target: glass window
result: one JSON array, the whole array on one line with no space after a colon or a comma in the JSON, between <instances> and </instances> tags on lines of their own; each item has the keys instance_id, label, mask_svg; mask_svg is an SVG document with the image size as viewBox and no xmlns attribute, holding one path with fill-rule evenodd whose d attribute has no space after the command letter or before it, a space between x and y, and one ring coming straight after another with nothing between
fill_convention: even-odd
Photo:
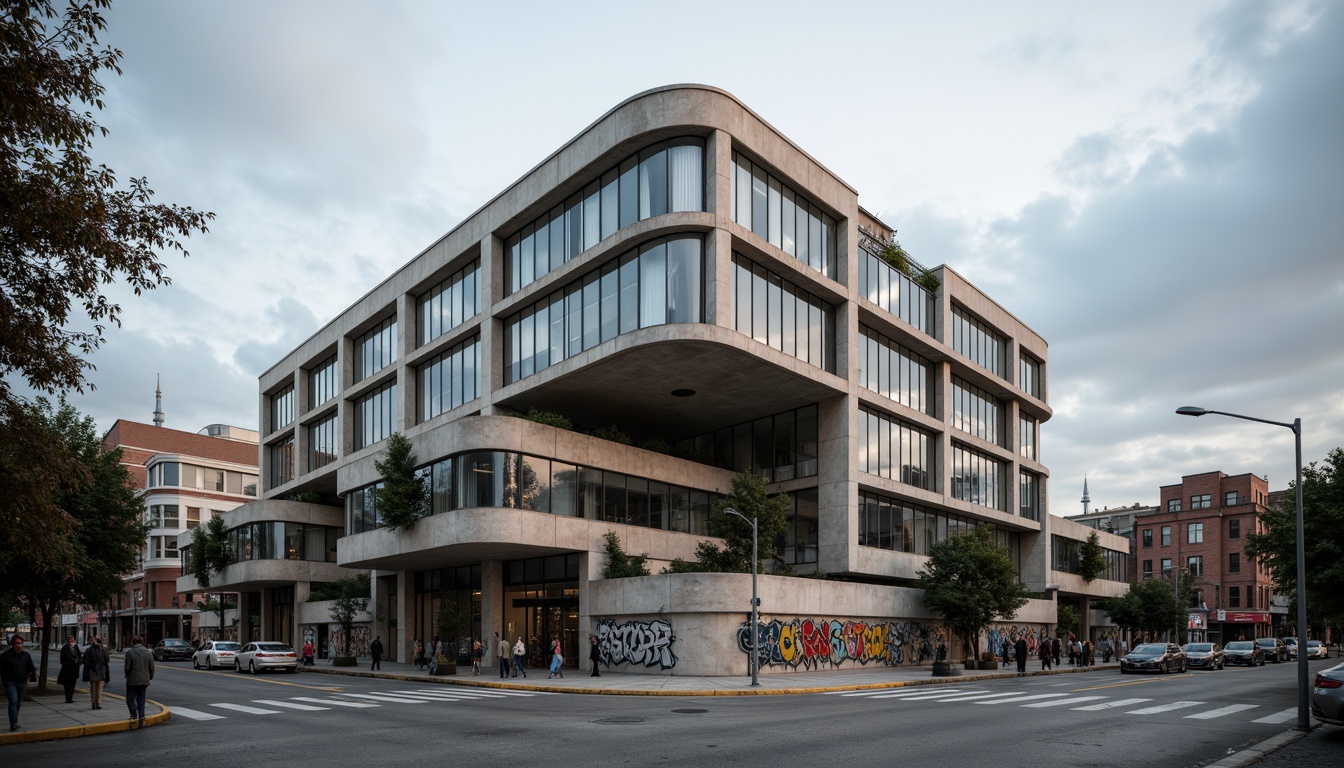
<instances>
[{"instance_id":1,"label":"glass window","mask_svg":"<svg viewBox=\"0 0 1344 768\"><path fill-rule=\"evenodd\" d=\"M1161 546L1166 547L1171 545L1171 526L1161 526Z\"/></svg>"},{"instance_id":2,"label":"glass window","mask_svg":"<svg viewBox=\"0 0 1344 768\"><path fill-rule=\"evenodd\" d=\"M417 369L420 390L419 421L425 421L474 400L478 396L479 384L476 362L479 357L479 336L466 340L432 358Z\"/></svg>"},{"instance_id":3,"label":"glass window","mask_svg":"<svg viewBox=\"0 0 1344 768\"><path fill-rule=\"evenodd\" d=\"M612 169L602 176L601 203L601 239L605 239L617 231L619 222L619 200L618 169Z\"/></svg>"},{"instance_id":4,"label":"glass window","mask_svg":"<svg viewBox=\"0 0 1344 768\"><path fill-rule=\"evenodd\" d=\"M1232 573L1240 573L1240 553L1234 552L1229 553L1229 559L1228 570Z\"/></svg>"},{"instance_id":5,"label":"glass window","mask_svg":"<svg viewBox=\"0 0 1344 768\"><path fill-rule=\"evenodd\" d=\"M1001 474L1001 466L997 459L987 454L954 443L951 448L952 468L952 497L958 499L994 509L1002 509Z\"/></svg>"},{"instance_id":6,"label":"glass window","mask_svg":"<svg viewBox=\"0 0 1344 768\"><path fill-rule=\"evenodd\" d=\"M1239 502L1239 496L1237 491L1230 491L1225 493L1224 502L1224 506L1236 506Z\"/></svg>"},{"instance_id":7,"label":"glass window","mask_svg":"<svg viewBox=\"0 0 1344 768\"><path fill-rule=\"evenodd\" d=\"M1204 523L1189 523L1187 526L1187 543L1192 544L1203 543L1203 535Z\"/></svg>"},{"instance_id":8,"label":"glass window","mask_svg":"<svg viewBox=\"0 0 1344 768\"><path fill-rule=\"evenodd\" d=\"M789 354L824 370L833 371L834 351L834 308L828 303L750 261L735 251L734 258L737 289L734 293L734 306L735 329L764 344L785 352L785 332L771 333L771 327L782 327L786 305L797 318L791 340L795 347ZM780 289L772 295L771 285L779 285Z\"/></svg>"},{"instance_id":9,"label":"glass window","mask_svg":"<svg viewBox=\"0 0 1344 768\"><path fill-rule=\"evenodd\" d=\"M1240 519L1236 518L1232 518L1228 520L1228 535L1229 539L1240 539Z\"/></svg>"},{"instance_id":10,"label":"glass window","mask_svg":"<svg viewBox=\"0 0 1344 768\"><path fill-rule=\"evenodd\" d=\"M339 449L338 442L340 436L338 430L339 423L337 414L333 413L327 418L308 427L308 470L311 471L328 465L336 461L339 456Z\"/></svg>"},{"instance_id":11,"label":"glass window","mask_svg":"<svg viewBox=\"0 0 1344 768\"><path fill-rule=\"evenodd\" d=\"M999 403L990 393L954 376L952 380L953 426L962 431L989 442L1002 445L1002 434L999 417L1000 408Z\"/></svg>"},{"instance_id":12,"label":"glass window","mask_svg":"<svg viewBox=\"0 0 1344 768\"><path fill-rule=\"evenodd\" d=\"M393 317L385 320L355 340L355 382L360 381L382 370L397 359L396 352L397 320Z\"/></svg>"},{"instance_id":13,"label":"glass window","mask_svg":"<svg viewBox=\"0 0 1344 768\"><path fill-rule=\"evenodd\" d=\"M676 212L704 211L704 176L703 145L700 140L679 139L672 141L668 151L671 198L671 211Z\"/></svg>"},{"instance_id":14,"label":"glass window","mask_svg":"<svg viewBox=\"0 0 1344 768\"><path fill-rule=\"evenodd\" d=\"M294 438L290 436L276 443L267 446L270 472L270 487L274 488L282 485L294 479Z\"/></svg>"},{"instance_id":15,"label":"glass window","mask_svg":"<svg viewBox=\"0 0 1344 768\"><path fill-rule=\"evenodd\" d=\"M1040 379L1041 363L1024 352L1019 355L1019 380L1018 385L1020 390L1036 398L1041 399L1040 386Z\"/></svg>"},{"instance_id":16,"label":"glass window","mask_svg":"<svg viewBox=\"0 0 1344 768\"><path fill-rule=\"evenodd\" d=\"M422 294L417 299L417 345L423 345L454 329L477 314L479 305L478 288L479 260L474 260ZM549 251L549 241L536 240L537 258L544 258ZM522 258L520 247L518 258Z\"/></svg>"},{"instance_id":17,"label":"glass window","mask_svg":"<svg viewBox=\"0 0 1344 768\"><path fill-rule=\"evenodd\" d=\"M997 376L1004 376L1004 339L988 325L957 305L952 306L952 346L955 351Z\"/></svg>"},{"instance_id":18,"label":"glass window","mask_svg":"<svg viewBox=\"0 0 1344 768\"><path fill-rule=\"evenodd\" d=\"M928 321L931 314L932 295L904 273L882 260L865 245L859 252L859 294L891 315L904 321L917 330L929 335L934 333ZM805 220L806 216L799 216L800 220Z\"/></svg>"},{"instance_id":19,"label":"glass window","mask_svg":"<svg viewBox=\"0 0 1344 768\"><path fill-rule=\"evenodd\" d=\"M317 364L310 372L309 403L309 408L315 408L327 402L339 394L339 370L337 366L337 357L333 355Z\"/></svg>"},{"instance_id":20,"label":"glass window","mask_svg":"<svg viewBox=\"0 0 1344 768\"><path fill-rule=\"evenodd\" d=\"M737 152L733 152L732 197L733 220L760 237L829 277L835 278L836 225L833 219L805 201L801 195L782 179L771 174L763 167L752 162Z\"/></svg>"},{"instance_id":21,"label":"glass window","mask_svg":"<svg viewBox=\"0 0 1344 768\"><path fill-rule=\"evenodd\" d=\"M390 382L355 401L354 414L354 449L358 450L385 439L391 435L394 430L394 411L396 395L396 382Z\"/></svg>"},{"instance_id":22,"label":"glass window","mask_svg":"<svg viewBox=\"0 0 1344 768\"><path fill-rule=\"evenodd\" d=\"M640 218L643 219L666 214L668 210L667 189L667 152L663 149L652 149L642 152L639 171L640 175Z\"/></svg>"},{"instance_id":23,"label":"glass window","mask_svg":"<svg viewBox=\"0 0 1344 768\"><path fill-rule=\"evenodd\" d=\"M928 452L933 443L933 437L916 426L879 412L865 408L860 411L858 444L867 448L866 461L861 468L870 474L875 474L923 489L932 490L932 462Z\"/></svg>"},{"instance_id":24,"label":"glass window","mask_svg":"<svg viewBox=\"0 0 1344 768\"><path fill-rule=\"evenodd\" d=\"M1181 510L1181 503L1180 499L1173 499L1168 501L1167 506L1167 511L1172 512Z\"/></svg>"},{"instance_id":25,"label":"glass window","mask_svg":"<svg viewBox=\"0 0 1344 768\"><path fill-rule=\"evenodd\" d=\"M1153 544L1153 533L1152 529L1144 529L1142 532L1143 547L1151 547Z\"/></svg>"},{"instance_id":26,"label":"glass window","mask_svg":"<svg viewBox=\"0 0 1344 768\"><path fill-rule=\"evenodd\" d=\"M1202 494L1200 495L1195 495L1191 497L1191 509L1199 509L1211 507L1211 494Z\"/></svg>"},{"instance_id":27,"label":"glass window","mask_svg":"<svg viewBox=\"0 0 1344 768\"><path fill-rule=\"evenodd\" d=\"M1040 520L1040 508L1039 477L1027 472L1020 472L1020 516L1034 520Z\"/></svg>"},{"instance_id":28,"label":"glass window","mask_svg":"<svg viewBox=\"0 0 1344 768\"><path fill-rule=\"evenodd\" d=\"M295 414L295 387L291 384L271 395L271 420L270 431L274 431L284 427L293 422Z\"/></svg>"}]
</instances>

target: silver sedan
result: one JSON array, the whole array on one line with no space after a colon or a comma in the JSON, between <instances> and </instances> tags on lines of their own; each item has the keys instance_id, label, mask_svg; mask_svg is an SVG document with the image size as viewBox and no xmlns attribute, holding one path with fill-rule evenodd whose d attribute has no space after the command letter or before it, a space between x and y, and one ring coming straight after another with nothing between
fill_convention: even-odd
<instances>
[{"instance_id":1,"label":"silver sedan","mask_svg":"<svg viewBox=\"0 0 1344 768\"><path fill-rule=\"evenodd\" d=\"M1324 723L1344 726L1344 662L1331 668L1317 673L1312 690L1311 710L1314 717Z\"/></svg>"},{"instance_id":2,"label":"silver sedan","mask_svg":"<svg viewBox=\"0 0 1344 768\"><path fill-rule=\"evenodd\" d=\"M241 646L240 642L234 641L215 640L205 642L192 656L193 668L200 669L200 668L211 669L218 667L230 668L234 666L234 659Z\"/></svg>"}]
</instances>

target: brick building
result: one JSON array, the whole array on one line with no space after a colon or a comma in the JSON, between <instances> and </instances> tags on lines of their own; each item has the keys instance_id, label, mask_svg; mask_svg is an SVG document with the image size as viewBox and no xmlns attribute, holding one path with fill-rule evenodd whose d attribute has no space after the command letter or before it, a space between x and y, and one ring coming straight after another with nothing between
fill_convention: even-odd
<instances>
[{"instance_id":1,"label":"brick building","mask_svg":"<svg viewBox=\"0 0 1344 768\"><path fill-rule=\"evenodd\" d=\"M1270 503L1267 481L1252 474L1229 476L1217 471L1185 476L1179 484L1162 486L1160 503L1156 511L1135 516L1139 578L1170 577L1173 569L1190 573L1194 595L1190 609L1191 638L1223 643L1232 640L1273 635L1271 600L1275 587L1268 569L1252 561L1244 552L1245 536L1260 529L1256 516Z\"/></svg>"},{"instance_id":2,"label":"brick building","mask_svg":"<svg viewBox=\"0 0 1344 768\"><path fill-rule=\"evenodd\" d=\"M138 570L124 576L124 591L97 615L97 625L114 647L122 647L137 630L146 636L148 646L165 637L191 637L195 631L193 624L197 595L177 593L176 580L183 572L178 547L178 535L257 496L258 441L256 431L215 424L194 433L118 419L104 436L104 447L122 449L122 465L128 470L145 503L145 521L150 527Z\"/></svg>"}]
</instances>

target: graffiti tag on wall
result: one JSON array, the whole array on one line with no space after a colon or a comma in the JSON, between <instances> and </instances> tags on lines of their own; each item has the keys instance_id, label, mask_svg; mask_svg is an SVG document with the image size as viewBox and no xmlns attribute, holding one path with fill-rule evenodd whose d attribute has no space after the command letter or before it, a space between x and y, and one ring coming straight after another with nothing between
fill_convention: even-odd
<instances>
[{"instance_id":1,"label":"graffiti tag on wall","mask_svg":"<svg viewBox=\"0 0 1344 768\"><path fill-rule=\"evenodd\" d=\"M677 659L671 648L675 638L671 625L667 620L641 621L632 621L617 625L612 619L599 621L596 632L602 663L609 666L625 663L650 667L658 666L666 670L675 666Z\"/></svg>"},{"instance_id":2,"label":"graffiti tag on wall","mask_svg":"<svg viewBox=\"0 0 1344 768\"><path fill-rule=\"evenodd\" d=\"M1006 640L1011 647L1020 637L1026 640L1029 658L1035 658L1041 641L1049 638L1048 625L1035 625L1021 624L1005 625L992 625L985 634L985 642L979 649L982 654L987 651L996 656L1001 656L1003 652L1003 645Z\"/></svg>"},{"instance_id":3,"label":"graffiti tag on wall","mask_svg":"<svg viewBox=\"0 0 1344 768\"><path fill-rule=\"evenodd\" d=\"M848 661L864 666L871 663L893 666L920 664L932 658L943 635L939 625L914 622L877 621L871 622L799 618L785 621L777 620L759 624L759 659L762 666L786 666L795 668L814 669L824 666L838 666ZM737 633L739 650L750 657L752 641L749 622L743 622Z\"/></svg>"}]
</instances>

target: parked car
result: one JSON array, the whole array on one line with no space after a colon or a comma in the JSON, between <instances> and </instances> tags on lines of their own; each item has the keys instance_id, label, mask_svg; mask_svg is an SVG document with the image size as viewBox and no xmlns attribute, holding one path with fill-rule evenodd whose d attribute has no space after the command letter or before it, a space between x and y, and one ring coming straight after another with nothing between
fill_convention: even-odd
<instances>
[{"instance_id":1,"label":"parked car","mask_svg":"<svg viewBox=\"0 0 1344 768\"><path fill-rule=\"evenodd\" d=\"M1174 670L1185 673L1188 663L1187 657L1180 647L1172 643L1145 643L1136 647L1120 660L1120 673L1148 671L1157 671L1164 674Z\"/></svg>"},{"instance_id":2,"label":"parked car","mask_svg":"<svg viewBox=\"0 0 1344 768\"><path fill-rule=\"evenodd\" d=\"M1282 640L1288 652L1288 659L1292 659L1296 658L1297 646L1297 637L1284 637Z\"/></svg>"},{"instance_id":3,"label":"parked car","mask_svg":"<svg viewBox=\"0 0 1344 768\"><path fill-rule=\"evenodd\" d=\"M269 669L284 669L292 673L297 672L299 660L295 650L285 643L270 641L249 642L234 656L234 667L236 672L241 672L245 669L252 674Z\"/></svg>"},{"instance_id":4,"label":"parked car","mask_svg":"<svg viewBox=\"0 0 1344 768\"><path fill-rule=\"evenodd\" d=\"M1321 659L1328 658L1328 649L1324 644L1317 640L1307 640L1307 659Z\"/></svg>"},{"instance_id":5,"label":"parked car","mask_svg":"<svg viewBox=\"0 0 1344 768\"><path fill-rule=\"evenodd\" d=\"M1235 641L1227 643L1224 649L1225 664L1234 665L1263 666L1265 662L1265 653L1254 641Z\"/></svg>"},{"instance_id":6,"label":"parked car","mask_svg":"<svg viewBox=\"0 0 1344 768\"><path fill-rule=\"evenodd\" d=\"M232 668L236 653L241 649L241 644L236 641L215 640L206 642L192 655L193 668L199 668L211 669L217 667Z\"/></svg>"},{"instance_id":7,"label":"parked car","mask_svg":"<svg viewBox=\"0 0 1344 768\"><path fill-rule=\"evenodd\" d=\"M1277 638L1259 638L1254 641L1263 650L1266 660L1276 663L1286 662L1288 659L1288 652L1287 647L1283 641Z\"/></svg>"},{"instance_id":8,"label":"parked car","mask_svg":"<svg viewBox=\"0 0 1344 768\"><path fill-rule=\"evenodd\" d=\"M1312 715L1320 722L1344 726L1344 664L1340 664L1316 674L1312 691L1311 706Z\"/></svg>"},{"instance_id":9,"label":"parked car","mask_svg":"<svg viewBox=\"0 0 1344 768\"><path fill-rule=\"evenodd\" d=\"M155 661L180 660L191 660L194 649L188 641L177 638L166 638L159 641L152 649L152 655Z\"/></svg>"},{"instance_id":10,"label":"parked car","mask_svg":"<svg viewBox=\"0 0 1344 768\"><path fill-rule=\"evenodd\" d=\"M1222 670L1225 664L1225 653L1218 643L1197 642L1185 644L1182 648L1186 655L1189 668L1209 669Z\"/></svg>"}]
</instances>

